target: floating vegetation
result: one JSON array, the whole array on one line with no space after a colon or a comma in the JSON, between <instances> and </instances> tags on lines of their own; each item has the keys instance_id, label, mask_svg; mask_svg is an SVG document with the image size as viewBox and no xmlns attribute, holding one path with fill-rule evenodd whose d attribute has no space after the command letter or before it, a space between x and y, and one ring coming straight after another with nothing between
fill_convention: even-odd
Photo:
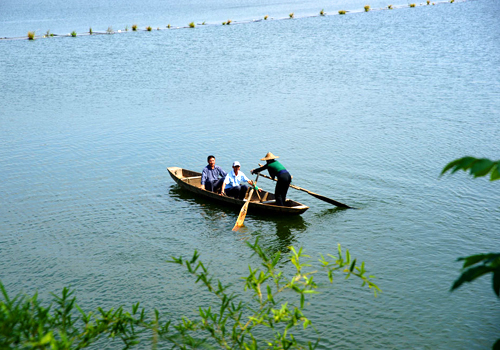
<instances>
[{"instance_id":1,"label":"floating vegetation","mask_svg":"<svg viewBox=\"0 0 500 350\"><path fill-rule=\"evenodd\" d=\"M27 37L28 40L35 40L35 31L29 31ZM54 36L58 35L51 33L48 29L45 34L38 36L45 38ZM75 37L78 35L76 31L72 31L71 33L65 34L61 34L61 36L68 36ZM431 2L431 0L424 0L427 2L417 4L420 6L425 4L430 5L436 5L436 2ZM105 33L110 34L116 33L111 26L109 26ZM364 5L364 12L368 12L372 10L370 5ZM342 10L338 10L338 15L344 15L351 11ZM195 21L189 23L187 28L194 28L196 27ZM233 21L229 18L226 22L222 22L222 25L230 25ZM132 31L138 31L138 26L136 23L131 26ZM172 27L170 23L165 28L175 28L177 29L186 28L177 26ZM326 16L325 10L321 9L318 16ZM295 18L294 11L288 14L290 20ZM416 3L406 3L411 8L417 7ZM439 2L443 3L445 2L454 3L456 0L445 0ZM264 15L263 20L274 19L273 17L269 18L269 15ZM2 37L0 40L7 39L21 39L20 37L12 38ZM390 4L386 8L390 10L394 9L394 5ZM90 26L88 33L90 35L95 34ZM151 31L154 29L150 26L146 26L146 31ZM129 32L129 27L127 24L124 31ZM206 25L206 21L204 21L198 25ZM257 22L261 20L253 19L253 22ZM157 31L161 31L161 27L157 27ZM122 30L118 30L117 33L123 33ZM278 19L285 20L287 17ZM104 34L101 32L97 32L97 34ZM360 12L357 9L354 13ZM404 6L400 6L397 8L401 8Z\"/></svg>"}]
</instances>

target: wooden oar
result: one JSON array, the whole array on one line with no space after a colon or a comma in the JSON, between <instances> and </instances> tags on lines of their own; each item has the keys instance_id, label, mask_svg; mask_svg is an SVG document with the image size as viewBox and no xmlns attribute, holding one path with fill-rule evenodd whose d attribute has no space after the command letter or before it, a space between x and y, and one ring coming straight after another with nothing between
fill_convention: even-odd
<instances>
[{"instance_id":1,"label":"wooden oar","mask_svg":"<svg viewBox=\"0 0 500 350\"><path fill-rule=\"evenodd\" d=\"M312 192L308 190L294 185L290 185L292 188L303 191L319 199L334 205L341 208L354 208L347 205L316 193ZM263 174L259 174L264 177L272 180L277 181L276 179L273 179L269 176Z\"/></svg>"},{"instance_id":2,"label":"wooden oar","mask_svg":"<svg viewBox=\"0 0 500 350\"><path fill-rule=\"evenodd\" d=\"M237 220L232 230L233 231L235 231L242 227L247 213L248 207L254 191L254 187L253 186L249 193L247 201L246 201L241 209ZM255 187L255 185L258 179L259 174L258 174L254 183Z\"/></svg>"}]
</instances>

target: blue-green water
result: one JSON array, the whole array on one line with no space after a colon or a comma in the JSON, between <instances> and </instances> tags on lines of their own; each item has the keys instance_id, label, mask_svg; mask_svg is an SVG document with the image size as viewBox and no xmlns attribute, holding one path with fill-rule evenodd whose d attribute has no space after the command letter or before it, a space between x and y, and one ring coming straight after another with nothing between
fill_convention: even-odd
<instances>
[{"instance_id":1,"label":"blue-green water","mask_svg":"<svg viewBox=\"0 0 500 350\"><path fill-rule=\"evenodd\" d=\"M459 174L439 178L440 170L451 160L466 155L499 159L500 150L500 4L493 0L482 0L376 11L225 26L67 38L0 41L0 278L10 293L38 291L43 298L67 285L73 286L83 307L130 305L140 300L146 308L156 307L167 313L192 315L206 298L188 277L165 262L171 255L190 255L196 248L224 280L236 280L254 263L244 242L258 237L265 248L282 251L288 245L302 246L313 256L335 252L339 243L364 262L384 292L376 299L355 281L336 281L334 287L313 298L314 322L324 337L322 348L369 349L487 349L500 335L500 306L487 277L450 294L449 288L460 272L456 257L499 250L500 184ZM28 30L64 32L132 26L185 25L193 20L214 23L229 19L237 22L267 15L277 17L314 15L316 6L332 14L341 9L362 10L365 3L312 4L306 1L279 3L189 3L177 5L173 22L158 9L166 4L151 0L140 7L132 0L115 8L54 2L49 6L22 7L12 0L1 3L0 37L25 35ZM239 160L246 174L271 150L293 174L295 184L361 209L339 211L303 192L290 189L288 196L312 207L302 217L290 219L247 217L244 231L231 232L238 213L196 198L180 190L166 173L169 165L201 170L208 154L216 154L218 164L229 170L232 160ZM261 187L271 190L274 184L260 178Z\"/></svg>"}]
</instances>

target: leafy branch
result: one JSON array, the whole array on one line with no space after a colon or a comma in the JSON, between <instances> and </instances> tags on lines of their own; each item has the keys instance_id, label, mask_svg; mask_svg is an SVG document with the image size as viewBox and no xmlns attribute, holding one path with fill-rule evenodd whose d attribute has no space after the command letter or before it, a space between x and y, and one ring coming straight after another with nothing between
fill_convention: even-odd
<instances>
[{"instance_id":1,"label":"leafy branch","mask_svg":"<svg viewBox=\"0 0 500 350\"><path fill-rule=\"evenodd\" d=\"M441 176L445 174L446 172L451 171L452 174L460 170L469 171L470 174L474 176L474 178L486 176L486 175L490 174L490 181L494 181L500 179L500 161L493 161L485 158L481 158L481 159L468 156L449 162L442 171Z\"/></svg>"},{"instance_id":2,"label":"leafy branch","mask_svg":"<svg viewBox=\"0 0 500 350\"><path fill-rule=\"evenodd\" d=\"M197 250L190 259L174 258L168 262L182 266L210 293L215 296L216 304L199 307L199 316L194 320L185 317L175 320L164 320L157 309L153 309L153 317L149 316L139 303L132 306L131 311L125 311L123 307L108 310L98 307L96 311L86 313L77 303L72 291L67 288L63 289L61 295L52 294L53 300L49 306L43 306L36 293L31 297L19 295L11 299L0 281L0 349L81 349L95 345L97 341L108 342L118 341L127 349L137 346L148 336L151 340L152 348L156 349L159 344L174 349L295 349L314 348L320 343L319 333L303 310L309 296L319 292L313 276L319 271L312 269L312 263L302 249L290 248L289 261L293 267L293 273L289 275L276 267L282 261L280 252L271 255L262 249L256 240L254 244L247 243L254 254L260 258L261 264L256 268L249 267L248 276L242 278L244 291L252 294L238 294L230 291L232 285L226 285L213 277L200 259ZM347 278L352 275L360 278L363 284L374 290L376 294L379 289L371 280L373 276L365 276L364 262L358 267L346 249L344 257L340 245L338 259L328 254L328 260L321 256L319 268L326 271L331 283L335 272L344 273ZM316 341L302 344L295 335L300 328L313 331L318 335Z\"/></svg>"},{"instance_id":3,"label":"leafy branch","mask_svg":"<svg viewBox=\"0 0 500 350\"><path fill-rule=\"evenodd\" d=\"M492 273L492 284L495 295L500 298L500 253L490 253L488 254L479 254L458 258L457 261L464 261L462 269L462 273L458 279L452 284L451 291L455 290L467 282L471 282L485 274ZM500 161L494 161L484 158L480 159L468 156L453 161L446 165L442 171L440 176L451 170L452 174L460 170L469 171L474 178L486 176L490 173L490 181L494 181L500 179ZM500 338L493 345L493 350L500 350Z\"/></svg>"}]
</instances>

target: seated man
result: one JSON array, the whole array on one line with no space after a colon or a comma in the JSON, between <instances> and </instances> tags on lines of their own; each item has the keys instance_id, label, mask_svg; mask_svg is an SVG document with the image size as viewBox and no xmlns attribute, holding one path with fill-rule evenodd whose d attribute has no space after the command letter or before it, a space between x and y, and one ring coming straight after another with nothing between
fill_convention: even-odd
<instances>
[{"instance_id":1,"label":"seated man","mask_svg":"<svg viewBox=\"0 0 500 350\"><path fill-rule=\"evenodd\" d=\"M203 169L201 180L201 188L210 191L215 192L219 192L222 186L222 184L227 174L223 169L215 164L215 158L213 155L209 155L207 158L208 165Z\"/></svg>"},{"instance_id":2,"label":"seated man","mask_svg":"<svg viewBox=\"0 0 500 350\"><path fill-rule=\"evenodd\" d=\"M243 172L239 171L241 166L239 162L235 161L232 166L233 170L229 173L227 175L224 180L221 192L221 195L225 195L227 193L228 196L233 197L237 199L243 200L248 189L248 185L242 183L245 181L252 185L253 185L253 181L247 178Z\"/></svg>"}]
</instances>

